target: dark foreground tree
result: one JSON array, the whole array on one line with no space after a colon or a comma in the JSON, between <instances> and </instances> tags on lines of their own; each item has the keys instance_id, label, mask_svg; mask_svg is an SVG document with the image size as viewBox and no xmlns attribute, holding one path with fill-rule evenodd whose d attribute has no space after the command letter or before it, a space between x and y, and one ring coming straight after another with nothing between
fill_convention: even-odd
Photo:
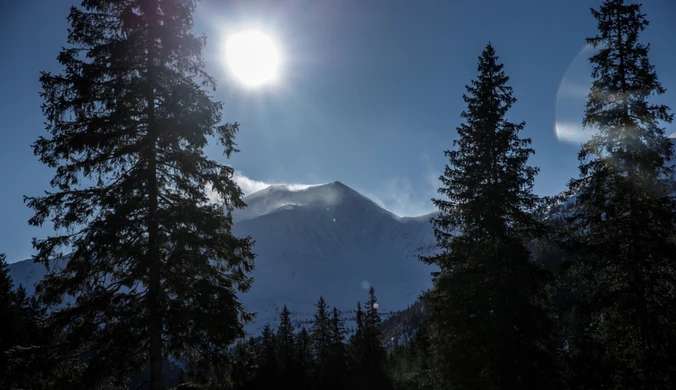
<instances>
[{"instance_id":1,"label":"dark foreground tree","mask_svg":"<svg viewBox=\"0 0 676 390\"><path fill-rule=\"evenodd\" d=\"M44 316L44 312L34 297L28 295L24 287L20 285L15 289L9 273L9 267L5 260L5 255L0 253L0 388L25 388L38 389L46 386L39 376L40 363L39 348L43 343L44 339L41 330L41 322Z\"/></svg>"},{"instance_id":2,"label":"dark foreground tree","mask_svg":"<svg viewBox=\"0 0 676 390\"><path fill-rule=\"evenodd\" d=\"M362 309L361 303L357 303L356 318L356 329L349 342L349 389L389 389L391 384L387 374L386 352L383 345L380 316L378 312L378 306L374 288L370 287L368 300L365 304L365 313Z\"/></svg>"},{"instance_id":3,"label":"dark foreground tree","mask_svg":"<svg viewBox=\"0 0 676 390\"><path fill-rule=\"evenodd\" d=\"M257 353L257 367L256 376L253 382L254 384L253 388L258 389L267 389L274 388L279 382L279 369L278 348L277 339L274 330L267 324L263 329L261 337L261 341Z\"/></svg>"},{"instance_id":4,"label":"dark foreground tree","mask_svg":"<svg viewBox=\"0 0 676 390\"><path fill-rule=\"evenodd\" d=\"M457 130L460 137L454 142L455 150L444 152L450 162L441 178L442 186L438 192L445 197L432 200L442 214L433 220L435 234L441 254L422 259L440 268L433 276L433 289L426 297L426 305L430 310L431 375L438 389L494 389L555 388L554 322L547 308L550 297L548 286L551 276L541 265L534 262L526 246L529 240L541 233L542 228L531 213L539 202L532 190L537 169L526 164L533 151L529 146L531 140L518 137L525 124L508 122L506 114L516 99L493 47L490 43L479 57L478 78L472 81L463 97L468 109L461 114L465 121Z\"/></svg>"},{"instance_id":5,"label":"dark foreground tree","mask_svg":"<svg viewBox=\"0 0 676 390\"><path fill-rule=\"evenodd\" d=\"M310 335L312 342L312 347L315 363L315 373L314 377L317 388L321 390L329 389L330 385L331 359L330 361L331 343L331 327L328 306L323 297L320 297L316 305L317 311L314 316L313 323L310 330Z\"/></svg>"},{"instance_id":6,"label":"dark foreground tree","mask_svg":"<svg viewBox=\"0 0 676 390\"><path fill-rule=\"evenodd\" d=\"M17 313L15 312L13 282L9 274L9 266L5 259L5 254L0 253L0 318L3 320L0 320L0 385L6 386L9 381L6 377L10 374L7 369L9 365L8 354L10 350L15 345L15 318Z\"/></svg>"},{"instance_id":7,"label":"dark foreground tree","mask_svg":"<svg viewBox=\"0 0 676 390\"><path fill-rule=\"evenodd\" d=\"M329 389L336 390L340 390L345 388L347 384L347 352L345 342L345 333L344 322L338 309L333 307L330 320L330 335L329 358L329 370L328 375Z\"/></svg>"},{"instance_id":8,"label":"dark foreground tree","mask_svg":"<svg viewBox=\"0 0 676 390\"><path fill-rule=\"evenodd\" d=\"M294 327L292 322L291 313L285 304L280 314L280 321L276 336L277 344L277 351L279 362L279 380L277 385L288 388L294 385L295 377L294 379L296 362L295 359L295 338Z\"/></svg>"},{"instance_id":9,"label":"dark foreground tree","mask_svg":"<svg viewBox=\"0 0 676 390\"><path fill-rule=\"evenodd\" d=\"M243 206L241 190L233 180L233 169L206 157L203 151L210 138L222 142L227 158L235 151L234 137L239 124L221 124L221 104L212 100L204 88L215 88L214 82L203 70L202 50L206 40L192 33L195 0L84 0L80 8L70 8L68 43L57 58L65 70L60 74L43 73L41 79L48 136L39 138L32 147L42 162L57 171L50 184L55 191L26 199L36 213L29 223L39 226L49 219L58 234L33 243L38 252L34 260L47 266L66 249L71 253L64 267L53 267L37 288L38 295L55 309L50 317L51 329L64 331L54 344L54 357L63 358L58 367L82 364L70 388L96 388L102 385L125 385L131 373L150 365L150 389L163 389L163 359L183 360L196 365L192 372L208 374L209 381L227 379L228 345L242 335L242 321L248 319L235 293L249 289L253 259L250 239L233 237L231 211ZM73 297L71 306L59 306L64 296Z\"/></svg>"},{"instance_id":10,"label":"dark foreground tree","mask_svg":"<svg viewBox=\"0 0 676 390\"><path fill-rule=\"evenodd\" d=\"M308 390L313 388L313 382L315 369L313 355L311 339L307 330L304 326L297 334L295 343L296 349L295 359L296 363L294 376L295 380L295 384L292 388L299 390Z\"/></svg>"},{"instance_id":11,"label":"dark foreground tree","mask_svg":"<svg viewBox=\"0 0 676 390\"><path fill-rule=\"evenodd\" d=\"M626 4L621 0L607 0L591 12L597 21L598 34L586 41L598 50L591 58L593 82L588 97L583 124L598 131L580 150L580 178L571 182L570 187L577 192L577 210L569 222L577 234L570 247L578 258L571 265L571 274L579 298L575 305L571 351L576 388L668 389L676 387L676 326L676 241L674 236L676 221L676 206L670 188L673 178L673 169L664 164L672 158L671 144L660 125L673 119L667 106L649 103L649 97L665 93L648 58L649 46L639 42L639 36L649 23L638 4Z\"/></svg>"}]
</instances>

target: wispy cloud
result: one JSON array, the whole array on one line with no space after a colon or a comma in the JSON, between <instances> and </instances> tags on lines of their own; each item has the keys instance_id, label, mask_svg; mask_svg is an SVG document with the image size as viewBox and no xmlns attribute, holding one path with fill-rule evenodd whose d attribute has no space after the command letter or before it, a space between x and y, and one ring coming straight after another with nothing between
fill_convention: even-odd
<instances>
[{"instance_id":1,"label":"wispy cloud","mask_svg":"<svg viewBox=\"0 0 676 390\"><path fill-rule=\"evenodd\" d=\"M430 199L438 197L437 189L440 185L439 179L440 171L435 169L427 153L423 151L421 158L424 167L420 174L423 184L415 186L410 179L405 177L395 177L372 189L364 189L360 191L365 195L384 208L399 216L406 217L412 216L412 217L424 215L436 211L436 210Z\"/></svg>"},{"instance_id":2,"label":"wispy cloud","mask_svg":"<svg viewBox=\"0 0 676 390\"><path fill-rule=\"evenodd\" d=\"M425 169L421 173L424 179L422 187L414 185L410 179L403 177L396 177L385 181L370 188L355 187L355 190L372 200L382 207L399 216L419 216L435 211L430 199L437 196L436 191L439 186L438 178L439 174L433 167L427 155L423 153L422 157ZM305 189L318 184L289 183L281 182L267 182L253 179L240 172L235 172L234 178L246 196L274 185L283 185L292 191Z\"/></svg>"},{"instance_id":3,"label":"wispy cloud","mask_svg":"<svg viewBox=\"0 0 676 390\"><path fill-rule=\"evenodd\" d=\"M256 192L264 189L272 185L282 185L286 187L292 191L299 191L319 184L301 184L295 183L273 182L266 182L252 179L244 175L242 172L236 171L234 174L234 179L240 187L245 195L249 195Z\"/></svg>"},{"instance_id":4,"label":"wispy cloud","mask_svg":"<svg viewBox=\"0 0 676 390\"><path fill-rule=\"evenodd\" d=\"M237 183L245 195L248 195L253 193L264 189L270 186L271 184L249 178L249 177L245 176L240 172L234 172L234 179Z\"/></svg>"}]
</instances>

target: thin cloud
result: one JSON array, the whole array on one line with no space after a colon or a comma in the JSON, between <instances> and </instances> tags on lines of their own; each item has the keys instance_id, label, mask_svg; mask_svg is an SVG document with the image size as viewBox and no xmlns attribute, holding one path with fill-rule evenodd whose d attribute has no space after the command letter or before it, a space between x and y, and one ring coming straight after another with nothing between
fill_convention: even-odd
<instances>
[{"instance_id":1,"label":"thin cloud","mask_svg":"<svg viewBox=\"0 0 676 390\"><path fill-rule=\"evenodd\" d=\"M235 172L233 178L239 186L245 195L249 195L256 192L264 189L270 186L271 184L249 178L250 177L245 176L240 172Z\"/></svg>"},{"instance_id":2,"label":"thin cloud","mask_svg":"<svg viewBox=\"0 0 676 390\"><path fill-rule=\"evenodd\" d=\"M272 182L266 182L253 179L246 176L241 172L236 171L233 176L233 178L240 187L245 195L249 195L274 185L281 185L292 191L298 191L306 189L313 186L322 185L320 184L302 184L294 183Z\"/></svg>"},{"instance_id":3,"label":"thin cloud","mask_svg":"<svg viewBox=\"0 0 676 390\"><path fill-rule=\"evenodd\" d=\"M401 217L413 217L428 214L435 211L430 199L437 196L436 191L438 187L438 173L434 171L426 155L422 155L426 165L424 173L425 181L423 188L416 188L409 179L400 177L393 178L376 187L375 190L360 188L354 188L359 192L373 201L381 207ZM249 178L241 172L235 172L234 179L246 196L274 185L282 185L293 191L303 190L321 184L309 184L274 182L266 182Z\"/></svg>"},{"instance_id":4,"label":"thin cloud","mask_svg":"<svg viewBox=\"0 0 676 390\"><path fill-rule=\"evenodd\" d=\"M359 191L382 207L395 214L401 217L415 217L428 214L437 211L431 200L440 196L437 191L440 186L439 175L440 177L440 171L434 168L427 152L422 152L421 157L424 168L420 175L424 179L422 186L415 186L407 177L395 177L378 186L374 191L370 190Z\"/></svg>"}]
</instances>

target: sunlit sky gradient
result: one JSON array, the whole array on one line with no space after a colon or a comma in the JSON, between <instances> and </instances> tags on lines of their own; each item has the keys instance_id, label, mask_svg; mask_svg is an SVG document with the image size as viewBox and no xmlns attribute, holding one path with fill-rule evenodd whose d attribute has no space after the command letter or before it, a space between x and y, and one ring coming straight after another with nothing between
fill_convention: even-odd
<instances>
[{"instance_id":1,"label":"sunlit sky gradient","mask_svg":"<svg viewBox=\"0 0 676 390\"><path fill-rule=\"evenodd\" d=\"M537 153L530 162L542 169L536 180L536 193L549 196L562 190L569 179L577 174L576 139L589 77L584 38L595 33L595 22L587 8L601 2L585 0L485 0L463 1L357 0L303 0L227 1L205 0L197 7L196 28L209 36L206 54L208 69L218 82L217 98L225 103L224 120L240 122L242 130L237 139L241 152L232 159L243 187L250 191L271 183L313 184L339 180L365 194L399 215L419 215L433 210L429 199L435 195L436 179L445 165L443 150L451 147L463 108L463 86L476 76L477 58L489 40L494 44L519 100L509 115L512 120L528 122L523 135L531 137ZM22 203L22 195L36 195L47 189L52 173L33 156L30 145L44 130L38 79L40 70L59 71L56 56L66 37L69 0L27 0L0 2L0 74L4 75L0 98L0 116L4 119L0 147L0 252L6 252L11 263L31 256L31 237L49 232L27 226L31 211ZM222 47L228 34L255 27L271 35L278 44L283 60L278 81L269 87L248 89L227 72ZM641 37L652 44L651 58L668 93L662 100L676 109L676 3L672 0L648 0L643 8L652 24ZM568 134L568 142L556 136L556 120ZM208 151L216 159L224 158L215 146Z\"/></svg>"}]
</instances>

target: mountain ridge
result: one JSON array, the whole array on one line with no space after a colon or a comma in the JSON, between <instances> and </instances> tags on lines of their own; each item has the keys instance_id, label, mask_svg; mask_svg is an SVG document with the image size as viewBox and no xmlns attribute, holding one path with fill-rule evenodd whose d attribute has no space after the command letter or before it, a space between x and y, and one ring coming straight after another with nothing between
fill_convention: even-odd
<instances>
[{"instance_id":1,"label":"mountain ridge","mask_svg":"<svg viewBox=\"0 0 676 390\"><path fill-rule=\"evenodd\" d=\"M233 232L239 236L250 236L255 240L254 251L257 255L253 286L249 292L239 295L247 310L258 312L258 319L246 328L250 331L256 333L266 323L275 321L279 310L285 303L292 311L310 316L319 297L323 296L329 304L344 312L355 309L357 301L365 301L369 287L374 286L383 312L399 311L414 303L420 293L431 285L431 267L420 262L417 256L430 250L434 239L428 215L416 217L399 217L343 183L338 181L297 189L290 186L272 186L244 197L247 207L243 213L233 213L234 221ZM34 293L33 285L45 275L45 268L29 259L10 264L10 274L16 285L23 284L29 293Z\"/></svg>"}]
</instances>

